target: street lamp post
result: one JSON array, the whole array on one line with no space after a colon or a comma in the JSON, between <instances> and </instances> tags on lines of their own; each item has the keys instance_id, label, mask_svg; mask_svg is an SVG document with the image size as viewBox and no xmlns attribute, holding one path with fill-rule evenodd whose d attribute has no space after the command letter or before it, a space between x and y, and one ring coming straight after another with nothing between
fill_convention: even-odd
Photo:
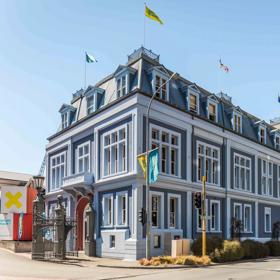
<instances>
[{"instance_id":1,"label":"street lamp post","mask_svg":"<svg viewBox=\"0 0 280 280\"><path fill-rule=\"evenodd\" d=\"M161 89L164 86L176 75L175 71L165 83L164 83L155 91L150 99L147 110L146 117L146 130L147 128L146 135L146 222L146 258L150 260L151 254L151 221L149 199L149 192L150 188L149 183L149 157L150 139L149 118L150 110L152 102L154 99L156 95Z\"/></svg>"}]
</instances>

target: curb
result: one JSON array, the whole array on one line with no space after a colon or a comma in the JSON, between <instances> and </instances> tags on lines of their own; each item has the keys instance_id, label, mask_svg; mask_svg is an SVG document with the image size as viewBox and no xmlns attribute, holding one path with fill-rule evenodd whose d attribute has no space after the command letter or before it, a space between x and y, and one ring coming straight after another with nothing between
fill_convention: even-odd
<instances>
[{"instance_id":1,"label":"curb","mask_svg":"<svg viewBox=\"0 0 280 280\"><path fill-rule=\"evenodd\" d=\"M97 267L110 268L123 269L127 269L144 270L159 270L176 269L180 269L193 268L197 268L208 267L206 266L199 266L181 265L175 265L157 266L126 266L110 265L106 265L98 264Z\"/></svg>"}]
</instances>

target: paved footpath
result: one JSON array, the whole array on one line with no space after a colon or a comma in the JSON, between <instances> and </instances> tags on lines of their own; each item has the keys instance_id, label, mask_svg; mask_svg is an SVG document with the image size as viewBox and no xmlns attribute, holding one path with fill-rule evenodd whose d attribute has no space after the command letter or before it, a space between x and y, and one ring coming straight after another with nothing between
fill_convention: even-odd
<instances>
[{"instance_id":1,"label":"paved footpath","mask_svg":"<svg viewBox=\"0 0 280 280\"><path fill-rule=\"evenodd\" d=\"M280 280L280 259L271 259L259 262L249 262L236 264L215 266L204 268L193 268L171 269L157 270L159 269L140 269L118 268L110 268L98 267L97 264L113 265L122 264L122 261L101 259L94 259L94 261L90 261L86 259L82 261L73 261L62 264L47 262L32 261L28 256L21 254L15 254L6 250L0 249L0 280L89 280L129 279L142 280L148 280L152 279L157 280L196 280L201 279L212 280L239 280L243 279L254 280Z\"/></svg>"}]
</instances>

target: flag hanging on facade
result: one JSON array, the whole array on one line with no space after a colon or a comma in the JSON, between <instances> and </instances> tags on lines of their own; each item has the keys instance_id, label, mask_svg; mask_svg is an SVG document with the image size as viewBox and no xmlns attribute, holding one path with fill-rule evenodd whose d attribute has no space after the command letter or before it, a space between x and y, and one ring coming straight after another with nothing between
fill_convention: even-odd
<instances>
[{"instance_id":1,"label":"flag hanging on facade","mask_svg":"<svg viewBox=\"0 0 280 280\"><path fill-rule=\"evenodd\" d=\"M278 92L278 101L280 104L280 97Z\"/></svg>"},{"instance_id":2,"label":"flag hanging on facade","mask_svg":"<svg viewBox=\"0 0 280 280\"><path fill-rule=\"evenodd\" d=\"M163 22L162 21L156 13L150 9L145 5L145 16L151 19L152 20L159 22L162 26L163 24Z\"/></svg>"},{"instance_id":3,"label":"flag hanging on facade","mask_svg":"<svg viewBox=\"0 0 280 280\"><path fill-rule=\"evenodd\" d=\"M158 148L155 149L150 151L149 154L149 183L155 183L157 180L159 172L159 152ZM147 160L146 153L145 153L138 156L138 161L144 175L145 180L146 179L147 167Z\"/></svg>"},{"instance_id":4,"label":"flag hanging on facade","mask_svg":"<svg viewBox=\"0 0 280 280\"><path fill-rule=\"evenodd\" d=\"M157 148L149 152L149 183L155 183L157 181L159 172L159 149Z\"/></svg>"},{"instance_id":5,"label":"flag hanging on facade","mask_svg":"<svg viewBox=\"0 0 280 280\"><path fill-rule=\"evenodd\" d=\"M90 55L86 52L86 62L88 63L97 62L96 58L94 56Z\"/></svg>"},{"instance_id":6,"label":"flag hanging on facade","mask_svg":"<svg viewBox=\"0 0 280 280\"><path fill-rule=\"evenodd\" d=\"M219 61L220 65L221 70L222 68L227 74L229 72L229 68L225 65L222 63L221 58Z\"/></svg>"},{"instance_id":7,"label":"flag hanging on facade","mask_svg":"<svg viewBox=\"0 0 280 280\"><path fill-rule=\"evenodd\" d=\"M142 154L137 157L137 158L140 166L144 175L145 180L146 178L146 170L147 166L146 161L146 154Z\"/></svg>"}]
</instances>

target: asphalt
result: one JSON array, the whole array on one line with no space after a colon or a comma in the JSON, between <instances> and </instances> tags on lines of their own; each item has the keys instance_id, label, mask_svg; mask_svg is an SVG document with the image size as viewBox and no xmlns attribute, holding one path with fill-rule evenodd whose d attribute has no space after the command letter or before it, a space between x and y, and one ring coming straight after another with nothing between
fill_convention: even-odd
<instances>
[{"instance_id":1,"label":"asphalt","mask_svg":"<svg viewBox=\"0 0 280 280\"><path fill-rule=\"evenodd\" d=\"M81 258L78 260L74 258L64 263L34 261L30 259L30 255L22 254L15 254L6 250L0 249L0 280L67 280L107 280L111 279L162 280L178 279L179 280L196 280L200 279L215 280L225 279L228 280L239 280L243 279L254 280L280 280L280 259L271 259L214 266L199 268L192 268L170 269L161 270L155 269L133 269L134 262L130 263L131 268L120 268L100 267L100 265L113 266L119 264L123 265L123 261L116 260L93 258L95 259ZM124 265L128 265L127 261Z\"/></svg>"}]
</instances>

